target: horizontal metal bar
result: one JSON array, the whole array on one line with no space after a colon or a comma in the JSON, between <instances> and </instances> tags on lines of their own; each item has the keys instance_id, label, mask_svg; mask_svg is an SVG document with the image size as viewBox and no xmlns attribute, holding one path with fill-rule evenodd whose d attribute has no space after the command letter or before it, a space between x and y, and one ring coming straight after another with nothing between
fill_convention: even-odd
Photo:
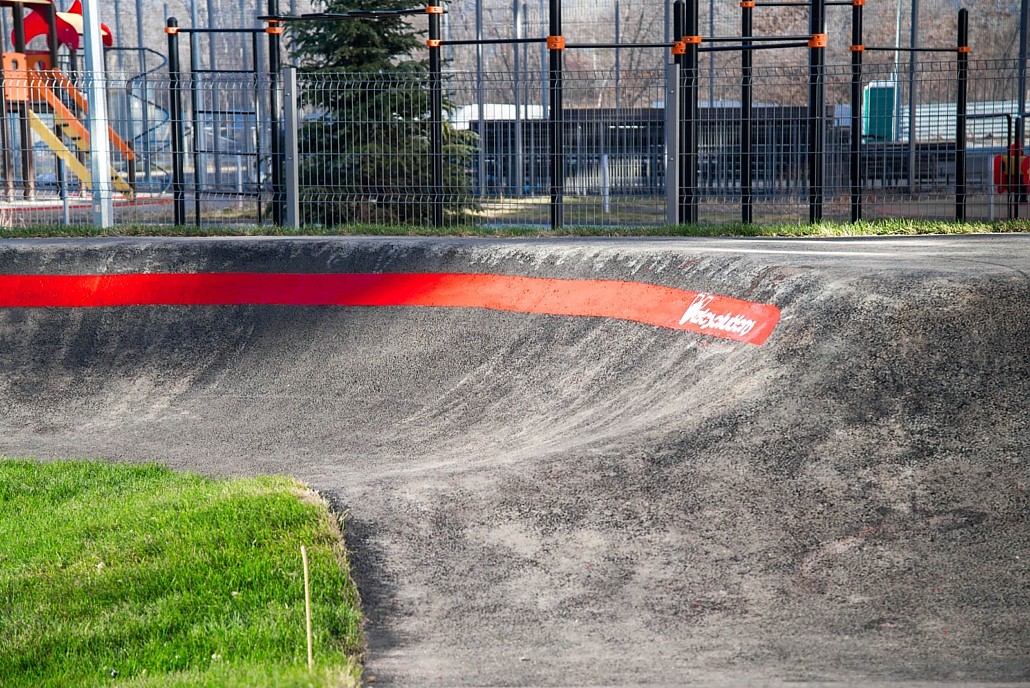
<instances>
[{"instance_id":1,"label":"horizontal metal bar","mask_svg":"<svg viewBox=\"0 0 1030 688\"><path fill-rule=\"evenodd\" d=\"M708 52L724 52L748 50L777 49L782 49L805 48L809 47L808 42L798 43L772 44L764 44L748 46L742 45L703 47L699 48L699 52L703 53Z\"/></svg>"},{"instance_id":2,"label":"horizontal metal bar","mask_svg":"<svg viewBox=\"0 0 1030 688\"><path fill-rule=\"evenodd\" d=\"M242 28L237 29L221 28L179 28L177 32L185 34L224 34L228 33L235 34L246 33L257 34L264 33L264 29Z\"/></svg>"},{"instance_id":3,"label":"horizontal metal bar","mask_svg":"<svg viewBox=\"0 0 1030 688\"><path fill-rule=\"evenodd\" d=\"M755 7L811 7L811 2L779 2L771 1L769 2L756 2Z\"/></svg>"},{"instance_id":4,"label":"horizontal metal bar","mask_svg":"<svg viewBox=\"0 0 1030 688\"><path fill-rule=\"evenodd\" d=\"M257 153L252 151L248 152L244 151L240 152L236 152L223 149L199 149L194 152L199 154L214 155L239 156L240 157L258 157Z\"/></svg>"},{"instance_id":5,"label":"horizontal metal bar","mask_svg":"<svg viewBox=\"0 0 1030 688\"><path fill-rule=\"evenodd\" d=\"M762 42L785 41L808 41L812 36L807 34L775 37L777 36L721 37L701 37L702 43L718 43L737 42L744 40Z\"/></svg>"},{"instance_id":6,"label":"horizontal metal bar","mask_svg":"<svg viewBox=\"0 0 1030 688\"><path fill-rule=\"evenodd\" d=\"M210 73L221 74L258 74L258 72L254 70L243 70L217 69L194 69L190 71L195 74L206 74Z\"/></svg>"},{"instance_id":7,"label":"horizontal metal bar","mask_svg":"<svg viewBox=\"0 0 1030 688\"><path fill-rule=\"evenodd\" d=\"M215 114L238 115L256 115L256 111L232 110L219 110L198 109L194 110L194 114Z\"/></svg>"},{"instance_id":8,"label":"horizontal metal bar","mask_svg":"<svg viewBox=\"0 0 1030 688\"><path fill-rule=\"evenodd\" d=\"M952 53L957 52L957 47L949 48L923 48L901 47L873 47L867 46L863 49L866 51L901 52L933 52Z\"/></svg>"},{"instance_id":9,"label":"horizontal metal bar","mask_svg":"<svg viewBox=\"0 0 1030 688\"><path fill-rule=\"evenodd\" d=\"M367 18L375 18L381 16L428 14L423 6L419 8L391 10L350 10L346 12L314 13L309 13L301 15L261 15L256 18L261 21L302 21L337 20Z\"/></svg>"},{"instance_id":10,"label":"horizontal metal bar","mask_svg":"<svg viewBox=\"0 0 1030 688\"><path fill-rule=\"evenodd\" d=\"M785 1L781 2L772 1L768 2L756 2L756 7L811 7L811 2L793 2ZM852 6L855 4L850 0L829 0L823 4L826 6Z\"/></svg>"},{"instance_id":11,"label":"horizontal metal bar","mask_svg":"<svg viewBox=\"0 0 1030 688\"><path fill-rule=\"evenodd\" d=\"M271 190L262 191L243 191L229 190L225 191L213 190L202 190L196 193L196 198L201 198L213 196L218 197L234 197L257 198Z\"/></svg>"},{"instance_id":12,"label":"horizontal metal bar","mask_svg":"<svg viewBox=\"0 0 1030 688\"><path fill-rule=\"evenodd\" d=\"M567 43L565 47L569 49L609 48L670 48L674 46L674 43Z\"/></svg>"},{"instance_id":13,"label":"horizontal metal bar","mask_svg":"<svg viewBox=\"0 0 1030 688\"><path fill-rule=\"evenodd\" d=\"M1015 118L1022 116L1017 113L981 113L979 114L971 114L967 115L967 119L987 119L1010 118ZM1024 112L1022 117L1030 116L1030 112Z\"/></svg>"},{"instance_id":14,"label":"horizontal metal bar","mask_svg":"<svg viewBox=\"0 0 1030 688\"><path fill-rule=\"evenodd\" d=\"M503 38L499 39L478 39L456 40L442 40L440 44L443 46L466 45L514 44L537 43L542 43L546 42L546 38Z\"/></svg>"}]
</instances>

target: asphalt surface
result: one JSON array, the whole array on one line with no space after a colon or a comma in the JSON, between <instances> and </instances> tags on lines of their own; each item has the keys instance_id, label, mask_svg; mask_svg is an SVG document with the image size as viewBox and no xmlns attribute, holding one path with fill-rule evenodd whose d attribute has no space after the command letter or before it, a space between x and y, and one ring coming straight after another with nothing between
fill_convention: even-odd
<instances>
[{"instance_id":1,"label":"asphalt surface","mask_svg":"<svg viewBox=\"0 0 1030 688\"><path fill-rule=\"evenodd\" d=\"M0 455L151 461L217 475L289 472L317 488L343 513L368 620L367 672L378 685L718 685L837 681L852 685L1030 682L1030 235L831 240L698 240L161 239L0 241L0 274L73 274L119 272L460 272L639 281L778 305L783 318L764 347L622 321L463 309L240 306L0 309Z\"/></svg>"}]
</instances>

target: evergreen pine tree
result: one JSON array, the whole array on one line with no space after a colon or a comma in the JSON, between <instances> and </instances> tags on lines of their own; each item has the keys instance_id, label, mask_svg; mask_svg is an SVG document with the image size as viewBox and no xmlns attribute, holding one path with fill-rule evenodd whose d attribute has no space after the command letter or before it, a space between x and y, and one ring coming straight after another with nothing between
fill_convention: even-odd
<instances>
[{"instance_id":1,"label":"evergreen pine tree","mask_svg":"<svg viewBox=\"0 0 1030 688\"><path fill-rule=\"evenodd\" d=\"M431 184L429 134L428 58L417 25L425 19L382 13L373 18L354 18L298 22L290 27L293 58L300 69L302 98L311 113L300 131L301 152L302 213L306 222L328 225L357 222L423 224L429 222ZM452 222L472 206L470 164L474 141L468 132L460 132L444 122L444 184L446 217ZM350 10L390 10L411 8L410 0L346 0L324 0L324 11L341 13Z\"/></svg>"}]
</instances>

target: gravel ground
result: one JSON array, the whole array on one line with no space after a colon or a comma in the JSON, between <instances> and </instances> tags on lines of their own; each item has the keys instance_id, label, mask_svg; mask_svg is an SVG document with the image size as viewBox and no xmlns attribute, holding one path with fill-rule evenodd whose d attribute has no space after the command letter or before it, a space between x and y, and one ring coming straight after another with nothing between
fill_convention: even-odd
<instances>
[{"instance_id":1,"label":"gravel ground","mask_svg":"<svg viewBox=\"0 0 1030 688\"><path fill-rule=\"evenodd\" d=\"M783 319L762 347L620 321L458 309L231 306L0 310L0 455L148 460L218 475L292 473L325 493L347 517L347 534L368 616L367 674L378 685L779 685L796 681L871 686L1030 683L1030 469L1030 235L840 240L682 240L179 239L0 241L0 274L231 271L280 272L475 272L548 277L633 280L779 305Z\"/></svg>"}]
</instances>

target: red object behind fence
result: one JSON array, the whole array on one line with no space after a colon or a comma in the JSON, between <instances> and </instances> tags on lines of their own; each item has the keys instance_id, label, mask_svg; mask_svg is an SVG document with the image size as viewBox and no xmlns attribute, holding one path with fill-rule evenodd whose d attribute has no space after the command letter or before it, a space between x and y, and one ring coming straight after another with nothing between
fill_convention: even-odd
<instances>
[{"instance_id":1,"label":"red object behind fence","mask_svg":"<svg viewBox=\"0 0 1030 688\"><path fill-rule=\"evenodd\" d=\"M999 154L995 156L993 170L993 182L999 194L1011 193L1021 193L1025 194L1030 183L1030 159L1023 152L1017 152L1014 144L1007 155Z\"/></svg>"}]
</instances>

